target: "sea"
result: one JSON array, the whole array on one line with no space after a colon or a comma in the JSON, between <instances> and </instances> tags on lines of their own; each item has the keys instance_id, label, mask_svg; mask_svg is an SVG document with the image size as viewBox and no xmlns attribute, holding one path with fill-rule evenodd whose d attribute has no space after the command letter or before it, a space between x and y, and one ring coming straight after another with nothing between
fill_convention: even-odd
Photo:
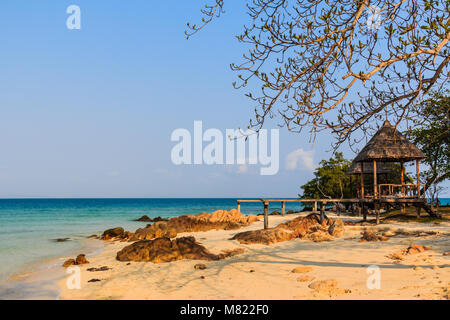
<instances>
[{"instance_id":1,"label":"sea","mask_svg":"<svg viewBox=\"0 0 450 320\"><path fill-rule=\"evenodd\" d=\"M12 281L17 274L28 274L45 269L51 269L56 264L60 265L62 257L79 252L81 248L89 250L90 255L103 248L99 246L89 247L87 237L94 234L99 235L106 229L122 226L125 230L134 232L137 228L144 227L147 223L134 221L144 215L153 218L159 216L165 218L174 217L186 214L197 214L203 212L213 212L217 210L229 210L237 207L237 198L191 198L187 199L175 198L123 199L0 199L0 298L27 298L20 291L20 287L13 285L17 279ZM241 203L241 211L244 215L262 213L263 207L260 202ZM292 203L287 202L286 210L300 211L302 206L299 202ZM275 203L270 205L270 211L276 210L280 211L280 205ZM442 198L440 204L450 204L450 198ZM60 243L55 239L65 239L69 239ZM2 285L8 283L7 289ZM27 286L22 289L31 290Z\"/></svg>"}]
</instances>

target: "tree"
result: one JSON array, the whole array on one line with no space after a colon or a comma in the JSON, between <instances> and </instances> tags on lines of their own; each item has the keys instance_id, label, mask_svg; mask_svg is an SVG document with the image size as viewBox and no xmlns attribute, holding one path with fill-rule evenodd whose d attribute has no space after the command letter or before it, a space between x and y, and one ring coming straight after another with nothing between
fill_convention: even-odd
<instances>
[{"instance_id":1,"label":"tree","mask_svg":"<svg viewBox=\"0 0 450 320\"><path fill-rule=\"evenodd\" d=\"M421 161L427 165L429 169L422 173L422 179L425 183L424 191L422 189L422 194L432 186L435 191L440 190L436 185L450 177L450 96L446 95L449 91L442 93L433 92L430 99L425 101L422 105L417 106L417 113L424 115L419 118L411 119L415 126L404 134L410 139L423 151L427 158Z\"/></svg>"},{"instance_id":2,"label":"tree","mask_svg":"<svg viewBox=\"0 0 450 320\"><path fill-rule=\"evenodd\" d=\"M279 114L283 123L290 131L300 131L305 127L309 127L312 138L321 130L331 130L336 137L335 148L346 141L352 144L358 141L355 134L359 129L365 132L376 128L376 122L387 118L398 125L417 110L413 107L433 89L439 90L448 83L450 55L448 44L450 37L450 0L294 0L246 0L250 21L236 38L249 46L249 52L243 55L243 61L230 67L239 73L236 88L246 87L250 81L256 81L262 89L247 94L255 103L255 116L248 127L258 130L264 125L265 120ZM213 0L202 12L203 16L200 26L188 24L187 38L191 36L224 13L224 0Z\"/></svg>"},{"instance_id":3,"label":"tree","mask_svg":"<svg viewBox=\"0 0 450 320\"><path fill-rule=\"evenodd\" d=\"M351 198L352 196L351 176L347 175L346 172L350 167L351 161L345 159L342 153L338 152L328 160L323 160L319 163L319 167L314 171L314 178L300 188L304 190L300 198L309 199L332 198Z\"/></svg>"}]
</instances>

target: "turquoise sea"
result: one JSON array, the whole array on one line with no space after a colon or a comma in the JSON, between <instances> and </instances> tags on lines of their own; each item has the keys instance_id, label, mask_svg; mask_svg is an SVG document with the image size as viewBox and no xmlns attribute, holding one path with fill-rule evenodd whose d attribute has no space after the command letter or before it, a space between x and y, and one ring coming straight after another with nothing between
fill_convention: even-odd
<instances>
[{"instance_id":1,"label":"turquoise sea","mask_svg":"<svg viewBox=\"0 0 450 320\"><path fill-rule=\"evenodd\" d=\"M31 271L34 262L45 260L60 256L75 251L88 236L94 234L99 234L106 229L121 226L127 230L134 231L138 228L146 225L146 223L133 221L145 214L151 217L173 217L185 214L197 214L203 212L211 212L221 209L231 209L236 208L236 199L154 199L0 199L0 262L0 282L18 271ZM244 214L262 213L262 205L258 203L243 203L240 210ZM292 209L300 210L300 203L286 204L286 210ZM71 238L66 242L54 242L59 238ZM273 205L270 210L280 210L278 206Z\"/></svg>"},{"instance_id":2,"label":"turquoise sea","mask_svg":"<svg viewBox=\"0 0 450 320\"><path fill-rule=\"evenodd\" d=\"M195 214L223 209L229 210L235 208L237 199L229 198L183 199L154 198L150 199L0 199L0 284L15 274L27 272L34 272L36 268L43 267L37 262L46 261L77 252L86 241L86 237L93 234L99 234L106 229L121 226L127 230L134 231L138 228L146 225L146 223L133 221L145 214L151 217L173 217L185 214ZM241 203L241 213L246 214L253 214L262 213L262 203ZM292 209L297 211L301 209L301 203L286 203L286 210ZM55 242L56 238L71 238L65 242ZM270 210L280 210L279 204L270 206ZM450 204L450 198L441 199L442 204ZM0 299L2 294L0 289Z\"/></svg>"}]
</instances>

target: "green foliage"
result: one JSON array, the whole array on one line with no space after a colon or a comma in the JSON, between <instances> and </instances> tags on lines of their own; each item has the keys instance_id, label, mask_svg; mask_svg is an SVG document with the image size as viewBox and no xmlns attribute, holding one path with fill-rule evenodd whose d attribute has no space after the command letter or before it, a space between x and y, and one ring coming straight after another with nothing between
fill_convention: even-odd
<instances>
[{"instance_id":1,"label":"green foliage","mask_svg":"<svg viewBox=\"0 0 450 320\"><path fill-rule=\"evenodd\" d=\"M449 116L450 110L450 95L448 97L449 89L442 93L435 92L431 94L431 97L422 104L416 107L416 113L419 115L413 121L415 127L406 133L409 139L421 149L427 157L423 162L430 168L422 173L427 189L433 184L436 184L450 178L450 151L449 147L450 141L450 120Z\"/></svg>"},{"instance_id":2,"label":"green foliage","mask_svg":"<svg viewBox=\"0 0 450 320\"><path fill-rule=\"evenodd\" d=\"M322 160L319 164L319 166L314 173L314 178L301 187L303 190L303 194L301 198L315 199L332 197L330 198L348 198L352 196L352 189L350 179L352 177L346 174L352 162L344 158L342 153L336 152L334 156L328 160Z\"/></svg>"}]
</instances>

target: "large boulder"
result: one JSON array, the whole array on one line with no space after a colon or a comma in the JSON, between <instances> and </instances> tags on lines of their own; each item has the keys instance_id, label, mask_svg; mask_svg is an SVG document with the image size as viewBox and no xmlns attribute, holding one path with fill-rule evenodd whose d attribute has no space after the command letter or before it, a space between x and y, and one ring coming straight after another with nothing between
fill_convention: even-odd
<instances>
[{"instance_id":1,"label":"large boulder","mask_svg":"<svg viewBox=\"0 0 450 320\"><path fill-rule=\"evenodd\" d=\"M245 244L263 244L267 245L283 241L291 240L295 238L295 234L292 232L278 228L272 228L270 229L264 229L251 231L247 231L239 233L233 236L230 240L236 240L240 242L238 243Z\"/></svg>"},{"instance_id":2,"label":"large boulder","mask_svg":"<svg viewBox=\"0 0 450 320\"><path fill-rule=\"evenodd\" d=\"M112 238L118 237L123 235L125 231L124 230L122 227L118 227L110 229L104 231L101 238L106 240Z\"/></svg>"},{"instance_id":3,"label":"large boulder","mask_svg":"<svg viewBox=\"0 0 450 320\"><path fill-rule=\"evenodd\" d=\"M281 224L280 224L274 228L269 229L248 231L239 233L233 236L230 240L237 240L241 243L246 244L256 243L265 244L270 244L278 242L291 240L295 238L310 240L317 242L334 240L335 237L341 237L344 233L344 223L339 219L335 220L325 217L322 221L319 214L310 214L307 216L301 216Z\"/></svg>"},{"instance_id":4,"label":"large boulder","mask_svg":"<svg viewBox=\"0 0 450 320\"><path fill-rule=\"evenodd\" d=\"M169 225L167 222L162 221L160 222L156 222L152 225L148 226L144 228L137 229L133 236L132 240L148 240L163 237L172 238L176 237L177 233L176 229Z\"/></svg>"},{"instance_id":5,"label":"large boulder","mask_svg":"<svg viewBox=\"0 0 450 320\"><path fill-rule=\"evenodd\" d=\"M116 259L120 261L149 261L155 263L160 263L180 260L184 259L203 260L218 260L243 252L241 251L228 251L218 255L213 254L210 252L203 246L196 242L195 237L185 237L174 239L172 240L166 237L162 237L151 240L142 240L125 247L117 253Z\"/></svg>"}]
</instances>

